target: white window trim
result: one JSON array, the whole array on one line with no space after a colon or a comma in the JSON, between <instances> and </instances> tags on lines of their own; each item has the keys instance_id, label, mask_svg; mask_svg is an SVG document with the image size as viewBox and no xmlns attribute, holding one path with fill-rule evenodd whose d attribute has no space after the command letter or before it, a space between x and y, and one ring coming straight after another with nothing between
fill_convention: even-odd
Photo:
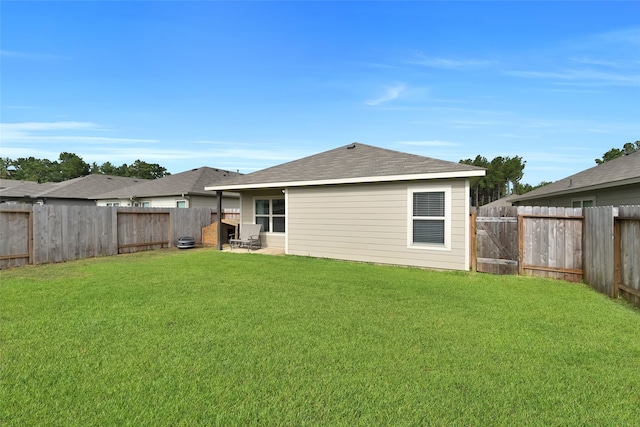
<instances>
[{"instance_id":1,"label":"white window trim","mask_svg":"<svg viewBox=\"0 0 640 427\"><path fill-rule=\"evenodd\" d=\"M177 208L181 208L179 206L179 203L184 202L185 204L184 208L188 208L189 206L189 204L187 200L185 199L178 199L180 200L176 200L176 203L175 207Z\"/></svg>"},{"instance_id":2,"label":"white window trim","mask_svg":"<svg viewBox=\"0 0 640 427\"><path fill-rule=\"evenodd\" d=\"M572 198L571 201L571 208L575 202L580 202L581 205L580 208L583 208L583 203L586 201L590 201L593 203L593 207L597 206L596 200L596 196L594 195L592 196L588 196L576 198Z\"/></svg>"},{"instance_id":3,"label":"white window trim","mask_svg":"<svg viewBox=\"0 0 640 427\"><path fill-rule=\"evenodd\" d=\"M271 230L267 232L263 230L262 233L269 235L273 234L276 235L282 235L286 234L287 230L287 213L288 209L286 193L281 196L277 195L263 196L254 196L252 200L252 224L257 224L255 219L257 215L256 210L256 200L269 200L269 225ZM273 200L282 200L283 198L285 201L285 215L274 215L277 217L283 217L285 220L285 232L278 232L270 231L274 229L273 228ZM262 216L267 216L265 215L259 215Z\"/></svg>"},{"instance_id":4,"label":"white window trim","mask_svg":"<svg viewBox=\"0 0 640 427\"><path fill-rule=\"evenodd\" d=\"M451 209L452 203L452 186L421 186L419 187L409 187L407 193L407 245L408 249L447 251L451 251L451 231L452 213ZM422 243L418 244L413 242L413 194L422 192L444 192L445 211L444 222L444 244L430 244Z\"/></svg>"}]
</instances>

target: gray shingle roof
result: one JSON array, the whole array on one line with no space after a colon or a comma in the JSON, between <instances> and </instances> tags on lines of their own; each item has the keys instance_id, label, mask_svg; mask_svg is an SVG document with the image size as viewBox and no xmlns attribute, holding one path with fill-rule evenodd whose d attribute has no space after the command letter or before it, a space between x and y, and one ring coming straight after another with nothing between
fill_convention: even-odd
<instances>
[{"instance_id":1,"label":"gray shingle roof","mask_svg":"<svg viewBox=\"0 0 640 427\"><path fill-rule=\"evenodd\" d=\"M238 177L226 183L230 189L249 186L254 184L263 186L270 183L300 184L314 182L343 180L354 182L361 178L363 182L384 181L384 177L395 177L422 176L430 174L454 174L458 173L462 176L477 175L484 175L484 169L478 167L411 154L381 148L359 143L354 143L345 146ZM222 186L213 182L208 185L213 189L218 189Z\"/></svg>"},{"instance_id":2,"label":"gray shingle roof","mask_svg":"<svg viewBox=\"0 0 640 427\"><path fill-rule=\"evenodd\" d=\"M152 180L148 180L143 183L118 190L106 192L98 195L96 199L118 199L134 197L155 197L181 195L199 195L212 196L212 192L204 192L204 186L216 183L221 184L241 174L224 170L207 167L206 166Z\"/></svg>"},{"instance_id":3,"label":"gray shingle roof","mask_svg":"<svg viewBox=\"0 0 640 427\"><path fill-rule=\"evenodd\" d=\"M54 184L52 188L38 194L39 197L58 198L70 198L95 199L97 195L107 191L129 187L150 180L126 177L97 174L92 174L86 176L80 177Z\"/></svg>"},{"instance_id":4,"label":"gray shingle roof","mask_svg":"<svg viewBox=\"0 0 640 427\"><path fill-rule=\"evenodd\" d=\"M26 196L33 197L43 191L50 188L54 184L52 183L38 184L36 181L28 181L4 179L0 179L0 196L13 198Z\"/></svg>"},{"instance_id":5,"label":"gray shingle roof","mask_svg":"<svg viewBox=\"0 0 640 427\"><path fill-rule=\"evenodd\" d=\"M588 169L522 195L513 199L519 201L534 199L556 195L566 194L603 188L615 187L620 185L631 184L640 182L640 150L633 153L625 155Z\"/></svg>"}]
</instances>

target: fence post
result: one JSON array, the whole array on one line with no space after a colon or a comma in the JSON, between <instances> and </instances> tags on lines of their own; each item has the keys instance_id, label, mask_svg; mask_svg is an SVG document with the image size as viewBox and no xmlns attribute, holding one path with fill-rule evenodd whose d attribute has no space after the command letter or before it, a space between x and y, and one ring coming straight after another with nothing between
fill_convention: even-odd
<instances>
[{"instance_id":1,"label":"fence post","mask_svg":"<svg viewBox=\"0 0 640 427\"><path fill-rule=\"evenodd\" d=\"M477 210L473 209L470 215L470 267L472 272L477 272L477 229L476 224L477 214Z\"/></svg>"},{"instance_id":2,"label":"fence post","mask_svg":"<svg viewBox=\"0 0 640 427\"><path fill-rule=\"evenodd\" d=\"M518 275L524 275L524 217L520 213L520 207L518 207L518 211L516 212L517 220L518 249Z\"/></svg>"},{"instance_id":3,"label":"fence post","mask_svg":"<svg viewBox=\"0 0 640 427\"><path fill-rule=\"evenodd\" d=\"M27 248L29 256L28 261L29 266L34 264L34 222L33 209L31 209L28 214L28 235Z\"/></svg>"},{"instance_id":4,"label":"fence post","mask_svg":"<svg viewBox=\"0 0 640 427\"><path fill-rule=\"evenodd\" d=\"M622 282L621 271L621 225L619 220L614 217L613 238L613 255L614 273L614 277L611 298L617 298L619 289L618 285Z\"/></svg>"},{"instance_id":5,"label":"fence post","mask_svg":"<svg viewBox=\"0 0 640 427\"><path fill-rule=\"evenodd\" d=\"M221 251L222 249L223 230L222 217L222 199L223 191L216 191L217 199L217 221L218 225L217 230L217 250Z\"/></svg>"}]
</instances>

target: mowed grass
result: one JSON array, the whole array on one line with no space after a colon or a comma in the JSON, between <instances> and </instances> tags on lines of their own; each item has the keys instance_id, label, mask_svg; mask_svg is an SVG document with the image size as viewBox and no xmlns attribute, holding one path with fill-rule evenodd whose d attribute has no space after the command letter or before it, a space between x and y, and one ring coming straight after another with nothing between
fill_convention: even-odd
<instances>
[{"instance_id":1,"label":"mowed grass","mask_svg":"<svg viewBox=\"0 0 640 427\"><path fill-rule=\"evenodd\" d=\"M164 426L329 425L333 426L410 425L638 425L640 418L640 312L577 284L530 278L422 270L308 258L224 253L203 249L184 251L160 251L1 271L0 276L0 426L84 426L101 425Z\"/></svg>"}]
</instances>

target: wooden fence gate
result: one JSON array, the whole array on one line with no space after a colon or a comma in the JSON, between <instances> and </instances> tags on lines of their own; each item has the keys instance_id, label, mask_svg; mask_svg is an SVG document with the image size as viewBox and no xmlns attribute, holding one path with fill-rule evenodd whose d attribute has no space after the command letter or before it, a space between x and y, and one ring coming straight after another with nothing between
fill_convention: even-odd
<instances>
[{"instance_id":1,"label":"wooden fence gate","mask_svg":"<svg viewBox=\"0 0 640 427\"><path fill-rule=\"evenodd\" d=\"M480 208L475 218L472 217L471 229L476 235L471 237L475 244L475 254L472 254L472 260L476 260L474 271L497 274L518 274L519 268L518 235L517 207L494 207L492 208Z\"/></svg>"},{"instance_id":2,"label":"wooden fence gate","mask_svg":"<svg viewBox=\"0 0 640 427\"><path fill-rule=\"evenodd\" d=\"M481 207L471 217L472 267L474 271L498 274L517 274L556 278L571 281L581 281L583 272L582 267L582 224L583 218L581 209L546 207L514 207Z\"/></svg>"}]
</instances>

